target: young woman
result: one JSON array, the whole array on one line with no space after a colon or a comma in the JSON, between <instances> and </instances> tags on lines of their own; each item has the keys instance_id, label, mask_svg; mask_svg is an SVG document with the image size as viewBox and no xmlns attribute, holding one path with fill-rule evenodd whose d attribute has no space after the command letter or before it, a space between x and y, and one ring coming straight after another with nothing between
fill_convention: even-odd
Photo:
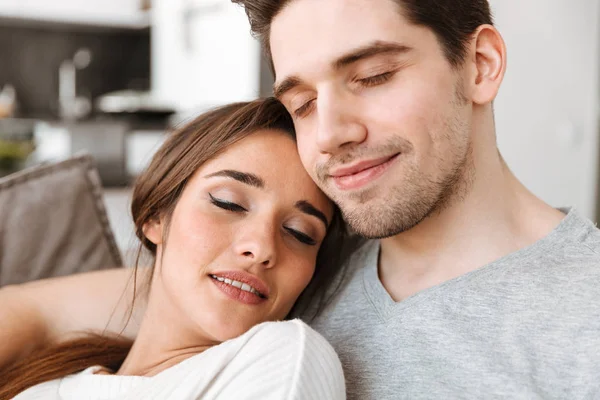
<instances>
[{"instance_id":1,"label":"young woman","mask_svg":"<svg viewBox=\"0 0 600 400\"><path fill-rule=\"evenodd\" d=\"M128 399L345 399L344 380L340 363L334 351L322 337L298 320L278 322L286 317L311 280L326 284L337 268L336 258L343 235L341 218L333 203L318 189L301 165L293 137L293 125L284 108L274 98L226 106L203 115L170 136L134 186L132 212L138 238L155 259L145 295L146 306L137 337L133 343L119 337L86 335L42 350L0 372L0 399Z\"/></svg>"}]
</instances>

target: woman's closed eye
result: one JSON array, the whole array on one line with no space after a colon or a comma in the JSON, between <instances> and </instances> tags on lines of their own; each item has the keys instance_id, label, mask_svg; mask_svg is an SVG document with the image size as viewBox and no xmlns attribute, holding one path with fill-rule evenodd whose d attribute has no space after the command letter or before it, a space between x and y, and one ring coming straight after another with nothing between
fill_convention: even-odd
<instances>
[{"instance_id":1,"label":"woman's closed eye","mask_svg":"<svg viewBox=\"0 0 600 400\"><path fill-rule=\"evenodd\" d=\"M244 213L248 211L248 210L240 205L233 202L218 198L209 193L210 200L213 205L221 209L237 213ZM284 230L300 243L311 246L315 246L317 243L317 241L307 234L299 230L292 228L284 226Z\"/></svg>"},{"instance_id":2,"label":"woman's closed eye","mask_svg":"<svg viewBox=\"0 0 600 400\"><path fill-rule=\"evenodd\" d=\"M249 211L248 210L238 204L225 200L214 197L213 195L209 193L209 196L212 204L220 208L225 210L240 213L245 212Z\"/></svg>"},{"instance_id":3,"label":"woman's closed eye","mask_svg":"<svg viewBox=\"0 0 600 400\"><path fill-rule=\"evenodd\" d=\"M292 228L286 227L283 228L290 234L298 241L301 243L311 246L315 246L318 242L310 236L302 232Z\"/></svg>"}]
</instances>

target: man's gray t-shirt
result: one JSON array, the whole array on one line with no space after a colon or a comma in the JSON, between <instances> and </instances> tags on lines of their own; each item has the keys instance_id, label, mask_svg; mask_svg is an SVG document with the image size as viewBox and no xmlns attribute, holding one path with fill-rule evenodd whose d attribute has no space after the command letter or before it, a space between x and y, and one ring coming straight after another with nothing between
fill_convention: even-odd
<instances>
[{"instance_id":1,"label":"man's gray t-shirt","mask_svg":"<svg viewBox=\"0 0 600 400\"><path fill-rule=\"evenodd\" d=\"M379 241L368 242L352 256L341 287L330 303L312 323L313 327L327 338L337 351L344 366L349 399L600 399L600 232L592 223L572 209L555 230L542 240L479 269L395 303L381 284L377 272Z\"/></svg>"}]
</instances>

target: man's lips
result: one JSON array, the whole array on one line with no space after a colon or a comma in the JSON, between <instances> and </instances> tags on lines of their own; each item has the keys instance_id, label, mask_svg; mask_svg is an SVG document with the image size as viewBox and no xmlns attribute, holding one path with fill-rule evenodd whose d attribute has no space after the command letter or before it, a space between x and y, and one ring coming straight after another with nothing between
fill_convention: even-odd
<instances>
[{"instance_id":1,"label":"man's lips","mask_svg":"<svg viewBox=\"0 0 600 400\"><path fill-rule=\"evenodd\" d=\"M356 174L362 171L382 164L398 155L399 154L395 154L391 156L382 157L377 159L371 160L361 161L349 166L338 168L330 172L330 176L334 178L343 177Z\"/></svg>"},{"instance_id":2,"label":"man's lips","mask_svg":"<svg viewBox=\"0 0 600 400\"><path fill-rule=\"evenodd\" d=\"M376 179L384 173L388 168L398 157L401 153L398 153L391 156L382 157L377 159L358 162L352 165L336 169L331 172L330 176L334 181L337 187L342 190L349 190L359 188Z\"/></svg>"}]
</instances>

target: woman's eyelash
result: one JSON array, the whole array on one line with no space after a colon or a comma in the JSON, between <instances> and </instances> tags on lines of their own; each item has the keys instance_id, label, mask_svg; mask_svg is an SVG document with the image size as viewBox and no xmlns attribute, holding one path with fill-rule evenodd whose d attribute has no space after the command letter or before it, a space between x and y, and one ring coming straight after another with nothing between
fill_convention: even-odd
<instances>
[{"instance_id":1,"label":"woman's eyelash","mask_svg":"<svg viewBox=\"0 0 600 400\"><path fill-rule=\"evenodd\" d=\"M289 228L285 227L285 230L295 237L299 242L312 246L316 245L317 243L314 239L307 235L294 229Z\"/></svg>"},{"instance_id":2,"label":"woman's eyelash","mask_svg":"<svg viewBox=\"0 0 600 400\"><path fill-rule=\"evenodd\" d=\"M222 209L229 211L241 213L242 212L247 212L248 210L238 204L226 201L216 198L212 194L208 193L212 204ZM307 235L301 232L291 228L284 227L285 230L292 235L295 239L304 244L312 246L316 245L317 243L314 239Z\"/></svg>"},{"instance_id":3,"label":"woman's eyelash","mask_svg":"<svg viewBox=\"0 0 600 400\"><path fill-rule=\"evenodd\" d=\"M209 196L212 204L220 208L228 211L237 212L245 212L248 210L243 207L235 203L230 202L226 201L216 198L211 194L209 192Z\"/></svg>"}]
</instances>

